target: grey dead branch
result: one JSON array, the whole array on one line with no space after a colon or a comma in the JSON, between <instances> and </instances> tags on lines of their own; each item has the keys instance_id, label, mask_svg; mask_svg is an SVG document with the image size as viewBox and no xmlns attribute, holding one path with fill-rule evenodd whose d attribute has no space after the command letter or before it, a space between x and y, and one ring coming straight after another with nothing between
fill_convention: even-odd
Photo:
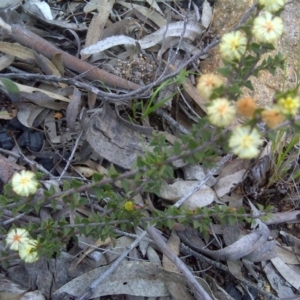
<instances>
[{"instance_id":1,"label":"grey dead branch","mask_svg":"<svg viewBox=\"0 0 300 300\"><path fill-rule=\"evenodd\" d=\"M13 114L23 126L29 129L42 128L46 136L42 151L27 150L26 161L44 171L35 161L39 158L50 158L57 163L56 170L60 174L42 182L47 187L54 185L57 191L61 191L60 180L75 176L88 181L95 172L107 176L110 163L125 170L131 169L138 156L143 156L146 150L151 150L150 144L153 132L158 129L150 126L148 117L141 126L123 117L133 99L143 101L150 97L155 87L184 70L214 72L220 61L217 51L218 36L235 27L252 1L216 1L214 7L206 0L199 6L195 3L190 3L191 8L174 6L172 1L133 1L92 0L88 2L70 1L67 7L56 1L41 2L37 1L4 1L0 3L1 28L0 63L1 75L16 81L20 92L19 98L14 98L15 111L1 110L0 120L10 120ZM275 213L267 223L258 222L250 229L243 228L242 224L211 224L210 240L190 226L174 229L167 238L153 226L135 228L135 234L118 231L116 239L101 240L77 235L78 244L68 251L63 250L60 258L42 259L31 265L25 265L17 258L0 278L0 299L85 299L122 294L139 297L159 297L163 299L232 299L217 281L203 271L211 267L231 275L238 280L238 288L246 292L250 286L269 299L296 298L300 280L299 262L300 244L299 238L285 231L271 231L268 225L288 222L299 224L299 210ZM238 209L243 205L244 196L238 188L244 187L244 193L259 197L271 171L273 158L268 144L257 162L239 160L231 157L220 157L216 168L206 169L200 165L191 166L177 162L173 165L182 172L182 177L173 182L165 182L157 195L163 206L185 207L190 210L221 204ZM189 74L180 91L182 113L176 121L169 115L174 103L173 94L178 92L176 83L163 88L158 95L158 101L171 97L162 109L167 117L162 131L171 148L179 133L187 133L195 116L205 115L205 102L195 88L195 77ZM42 219L60 220L67 217L71 223L78 214L88 217L92 212L91 207L81 207L75 211L63 202L57 204L57 209L54 213L47 205L37 214L17 214L17 224L40 223ZM6 184L14 172L25 167L18 161L24 155L15 147L10 151L2 151L0 162L0 180ZM33 47L30 42L19 38L22 32L33 33L51 46L52 52ZM295 1L283 11L286 25L291 29L290 19L299 18L300 4ZM187 260L180 256L189 252L198 258L202 278L192 273ZM60 165L61 156L50 150L62 148L72 154L65 166ZM10 210L5 209L1 220L6 226L16 221ZM135 204L144 206L146 199L144 194L134 196ZM261 287L268 282L273 287L274 294L267 292ZM283 39L286 44L294 39L287 32ZM255 204L249 203L253 215L259 214ZM279 235L289 241L289 246L281 245ZM258 93L266 98L265 90L256 85ZM86 14L89 19L75 17L77 12ZM288 171L284 180L292 180ZM244 278L245 269L249 273L248 280ZM60 47L73 52L58 51ZM116 187L121 188L120 182L116 182ZM56 115L60 110L66 114ZM5 249L2 240L0 248ZM259 278L262 272L266 278Z\"/></svg>"}]
</instances>

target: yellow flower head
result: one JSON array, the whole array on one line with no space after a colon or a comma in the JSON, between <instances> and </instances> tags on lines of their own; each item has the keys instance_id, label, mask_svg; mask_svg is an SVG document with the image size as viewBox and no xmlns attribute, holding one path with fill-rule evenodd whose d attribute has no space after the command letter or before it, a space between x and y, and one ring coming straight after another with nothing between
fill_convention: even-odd
<instances>
[{"instance_id":1,"label":"yellow flower head","mask_svg":"<svg viewBox=\"0 0 300 300\"><path fill-rule=\"evenodd\" d=\"M236 110L235 108L227 99L223 98L217 98L211 102L207 109L207 112L209 120L213 125L220 127L226 126L232 123L233 120L235 116Z\"/></svg>"},{"instance_id":2,"label":"yellow flower head","mask_svg":"<svg viewBox=\"0 0 300 300\"><path fill-rule=\"evenodd\" d=\"M277 101L277 105L280 110L283 114L290 115L296 115L300 106L300 97L298 96L295 97L287 96L285 98L281 98Z\"/></svg>"},{"instance_id":3,"label":"yellow flower head","mask_svg":"<svg viewBox=\"0 0 300 300\"><path fill-rule=\"evenodd\" d=\"M282 8L284 5L286 1L284 0L259 0L259 4L263 6L264 6L265 10L266 10L270 12L275 12Z\"/></svg>"},{"instance_id":4,"label":"yellow flower head","mask_svg":"<svg viewBox=\"0 0 300 300\"><path fill-rule=\"evenodd\" d=\"M229 140L229 146L232 150L234 154L235 154L240 158L246 159L247 158L252 158L256 157L259 153L259 151L258 146L262 145L263 141L260 134L257 129L253 129L249 126L241 127L243 126L237 126L233 131L231 136Z\"/></svg>"},{"instance_id":5,"label":"yellow flower head","mask_svg":"<svg viewBox=\"0 0 300 300\"><path fill-rule=\"evenodd\" d=\"M223 85L224 83L223 79L219 76L211 73L212 74L205 74L198 78L198 81L196 87L202 97L209 99L212 93L214 88L217 88Z\"/></svg>"},{"instance_id":6,"label":"yellow flower head","mask_svg":"<svg viewBox=\"0 0 300 300\"><path fill-rule=\"evenodd\" d=\"M273 43L277 41L283 33L284 29L283 22L281 18L274 16L270 13L266 11L259 16L254 20L252 32L254 37L260 42L265 43Z\"/></svg>"},{"instance_id":7,"label":"yellow flower head","mask_svg":"<svg viewBox=\"0 0 300 300\"><path fill-rule=\"evenodd\" d=\"M35 194L37 190L38 186L38 182L35 177L34 173L30 171L23 170L20 172L18 172L13 175L11 182L13 191L17 194L21 196L25 196L26 197L32 194Z\"/></svg>"},{"instance_id":8,"label":"yellow flower head","mask_svg":"<svg viewBox=\"0 0 300 300\"><path fill-rule=\"evenodd\" d=\"M38 260L39 257L37 252L36 249L37 245L37 241L32 239L27 243L19 249L19 257L27 263L32 263Z\"/></svg>"},{"instance_id":9,"label":"yellow flower head","mask_svg":"<svg viewBox=\"0 0 300 300\"><path fill-rule=\"evenodd\" d=\"M220 47L221 56L225 59L231 61L235 59L239 60L246 50L247 40L245 36L243 35L241 31L236 31L224 34L221 40Z\"/></svg>"},{"instance_id":10,"label":"yellow flower head","mask_svg":"<svg viewBox=\"0 0 300 300\"><path fill-rule=\"evenodd\" d=\"M134 203L131 201L127 201L126 203L125 201L124 208L126 211L133 211L134 207Z\"/></svg>"},{"instance_id":11,"label":"yellow flower head","mask_svg":"<svg viewBox=\"0 0 300 300\"><path fill-rule=\"evenodd\" d=\"M285 116L280 112L279 108L273 107L275 108L270 108L263 111L261 115L262 115L262 120L266 123L268 127L273 129L275 128L285 120Z\"/></svg>"},{"instance_id":12,"label":"yellow flower head","mask_svg":"<svg viewBox=\"0 0 300 300\"><path fill-rule=\"evenodd\" d=\"M257 107L257 106L253 98L249 97L244 97L246 98L239 99L236 104L237 110L241 115L245 117L250 118L252 117Z\"/></svg>"},{"instance_id":13,"label":"yellow flower head","mask_svg":"<svg viewBox=\"0 0 300 300\"><path fill-rule=\"evenodd\" d=\"M7 235L6 240L7 245L10 245L10 249L12 250L16 250L18 251L23 245L27 244L30 238L28 231L24 229L18 228L16 229L11 229Z\"/></svg>"}]
</instances>

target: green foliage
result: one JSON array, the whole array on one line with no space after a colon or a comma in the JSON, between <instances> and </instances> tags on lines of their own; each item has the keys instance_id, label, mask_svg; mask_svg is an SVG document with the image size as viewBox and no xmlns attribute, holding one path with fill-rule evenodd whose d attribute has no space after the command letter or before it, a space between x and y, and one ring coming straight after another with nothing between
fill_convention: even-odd
<instances>
[{"instance_id":1,"label":"green foliage","mask_svg":"<svg viewBox=\"0 0 300 300\"><path fill-rule=\"evenodd\" d=\"M14 102L19 102L20 100L20 91L18 87L14 82L9 79L0 77L0 81L3 85L5 88L6 92L13 103Z\"/></svg>"},{"instance_id":2,"label":"green foliage","mask_svg":"<svg viewBox=\"0 0 300 300\"><path fill-rule=\"evenodd\" d=\"M300 133L296 132L289 135L287 130L278 130L277 134L273 140L272 147L272 152L273 156L272 160L271 175L269 182L269 186L275 183L284 182L295 182L300 176L300 171L298 167L298 163L294 163L298 161L299 154L298 147L296 147L299 143L300 137ZM291 168L294 164L296 168Z\"/></svg>"},{"instance_id":3,"label":"green foliage","mask_svg":"<svg viewBox=\"0 0 300 300\"><path fill-rule=\"evenodd\" d=\"M236 209L230 208L226 205L218 205L190 210L176 207L171 205L165 208L155 209L151 207L140 207L132 200L137 194L146 195L153 193L158 195L162 185L166 181L173 181L175 165L179 163L199 164L208 169L215 165L216 157L230 152L227 143L230 132L215 128L210 125L207 117L203 117L192 128L190 134L183 135L171 147L166 141L164 136L160 134L154 134L150 144L151 149L146 149L145 155L138 157L130 172L121 173L112 165L108 171L107 177L102 174L94 174L90 182L86 183L79 180L62 181L60 193L52 186L47 190L43 189L43 195L34 200L35 197L21 198L14 193L10 183L4 186L3 193L0 197L0 213L5 209L11 209L15 218L21 213L39 213L44 204L51 207L52 212L59 212L62 201L70 210L69 215L70 219L63 217L59 220L41 220L40 224L29 222L26 228L34 238L38 240L38 251L40 255L44 255L49 258L54 254L59 254L73 238L80 234L104 240L108 237L115 237L114 228L131 231L138 225L146 227L149 223L158 227L173 229L176 224L191 225L205 237L210 235L210 225L212 221L222 224L251 223L253 218L250 212L243 207ZM242 93L243 86L254 91L249 76L258 76L260 71L266 70L274 74L278 68L284 69L285 60L280 53L270 55L274 48L273 44L262 44L252 41L251 22L240 28L245 32L248 40L246 53L242 56L241 60L225 61L223 67L217 70L227 79L226 85L213 90L210 100L223 97L236 101ZM284 140L285 130L274 132L268 131L268 138L272 140L273 166L270 183L277 182L287 175L294 180L300 179L300 167L289 174L290 166L295 157L295 147L300 138L300 123L292 121L295 131L289 140ZM132 102L132 116L139 121L145 119L172 98L175 94L157 102L158 95L166 87L175 84L179 86L185 82L188 71L182 70L178 76L165 81L155 88L149 100L145 103L139 99ZM19 91L17 85L10 80L4 78L0 79L7 92L14 101L18 101ZM272 207L259 206L261 220L266 220L271 217ZM275 98L295 96L299 88L299 83L294 90L277 92ZM87 215L77 213L81 207L89 205L90 210ZM260 111L256 110L257 117L247 123L251 126L255 126L260 117ZM2 252L2 265L6 263L7 253ZM38 180L42 179L42 174L37 174ZM1 227L1 234L8 233ZM149 209L152 213L149 218ZM261 59L266 54L266 59Z\"/></svg>"}]
</instances>

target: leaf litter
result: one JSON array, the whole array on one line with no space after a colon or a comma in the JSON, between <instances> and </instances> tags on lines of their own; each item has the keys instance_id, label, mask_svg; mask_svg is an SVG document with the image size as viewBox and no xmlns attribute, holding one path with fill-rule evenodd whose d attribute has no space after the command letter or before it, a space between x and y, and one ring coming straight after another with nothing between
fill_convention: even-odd
<instances>
[{"instance_id":1,"label":"leaf litter","mask_svg":"<svg viewBox=\"0 0 300 300\"><path fill-rule=\"evenodd\" d=\"M85 183L96 172L107 176L110 164L122 169L130 169L139 155L150 149L151 135L157 128L148 116L140 125L129 120L130 102L135 99L149 99L154 87L165 81L166 76L184 70L199 72L197 67L206 56L201 50L211 42L208 38L213 20L213 1L195 1L189 9L183 2L150 0L133 2L105 0L77 1L1 1L0 16L3 20L0 45L1 93L7 101L1 100L0 179L6 184L15 171L27 167L30 162L46 173L60 191L59 179L80 177ZM155 242L148 236L144 237L142 228L135 228L136 235L120 232L117 238L103 243L100 237L86 240L77 234L78 244L63 253L59 259L42 260L28 268L22 264L10 265L5 271L9 279L1 280L1 296L14 299L27 291L33 278L37 279L36 294L29 299L69 299L79 296L100 277L138 236L140 253L134 246L114 274L109 276L93 293L93 298L121 294L144 297L171 297L175 299L195 299L186 287L190 283L179 271L178 266L164 254L161 261ZM210 299L230 298L225 285L213 279L221 268L223 280L230 273L236 280L236 288L246 293L251 286L266 297L296 297L299 286L299 238L285 230L279 232L268 227L277 222L275 217L266 223L257 221L253 228L243 228L243 224L212 224L209 238L188 225L165 232L170 250L178 258L181 254L180 242L194 250L210 259L214 267L207 276L196 277L210 267L204 259L194 264L182 257L183 262L196 270L194 278L204 289ZM243 197L257 199L266 194L273 157L268 149L260 160L253 163L232 159L213 172L201 166L180 166L184 176L163 185L157 197L164 208L177 203L187 194L194 191L183 204L190 210L221 203L233 209L239 209ZM182 86L179 100L184 120L192 120L191 115L206 114L205 102L195 88L193 74L188 74ZM40 213L33 213L23 221L40 223L43 218L67 218L71 223L78 213L87 217L92 213L91 207L82 207L74 211L64 203L60 203L54 212L44 207ZM168 84L161 89L158 99L171 98L161 108L169 114L177 94L176 85ZM160 123L163 133L175 140L178 132ZM280 214L282 224L291 219L298 223L297 215ZM137 205L145 205L145 195L139 194L135 197ZM5 209L1 221L11 220L13 214ZM262 290L261 285L272 285L273 294ZM282 166L286 167L294 157L289 155ZM276 186L275 194L285 195L282 188ZM259 212L250 201L249 206L254 215ZM23 286L15 295L15 281ZM194 55L193 66L184 64ZM11 130L17 132L14 139L9 140ZM243 278L246 269L253 277ZM54 281L42 281L46 274ZM266 277L262 280L257 274L265 272ZM171 57L177 52L176 60ZM21 142L21 132L25 137ZM27 157L27 162L19 158Z\"/></svg>"}]
</instances>

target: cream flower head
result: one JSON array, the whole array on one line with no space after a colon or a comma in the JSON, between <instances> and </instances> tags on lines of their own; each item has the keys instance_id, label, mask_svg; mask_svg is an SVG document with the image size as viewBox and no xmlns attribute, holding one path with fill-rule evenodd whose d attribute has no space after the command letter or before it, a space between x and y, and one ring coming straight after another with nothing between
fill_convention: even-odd
<instances>
[{"instance_id":1,"label":"cream flower head","mask_svg":"<svg viewBox=\"0 0 300 300\"><path fill-rule=\"evenodd\" d=\"M37 190L38 186L38 182L35 177L34 173L30 171L23 170L20 172L16 172L13 176L11 182L13 191L18 195L27 197L32 194L35 194Z\"/></svg>"},{"instance_id":2,"label":"cream flower head","mask_svg":"<svg viewBox=\"0 0 300 300\"><path fill-rule=\"evenodd\" d=\"M231 136L229 140L229 146L232 150L234 154L235 154L240 158L246 159L247 158L252 158L256 157L259 153L259 151L258 146L262 145L263 141L260 134L257 129L253 128L253 129L249 126L237 126L233 131Z\"/></svg>"},{"instance_id":3,"label":"cream flower head","mask_svg":"<svg viewBox=\"0 0 300 300\"><path fill-rule=\"evenodd\" d=\"M270 12L275 12L282 8L284 5L286 1L284 0L259 0L259 4L263 6L264 6L265 10L266 10Z\"/></svg>"},{"instance_id":4,"label":"cream flower head","mask_svg":"<svg viewBox=\"0 0 300 300\"><path fill-rule=\"evenodd\" d=\"M13 250L17 250L17 251L23 246L28 243L28 242L30 238L28 231L26 229L18 228L13 228L15 229L11 229L7 235L6 240L7 245L9 245L10 249Z\"/></svg>"},{"instance_id":5,"label":"cream flower head","mask_svg":"<svg viewBox=\"0 0 300 300\"><path fill-rule=\"evenodd\" d=\"M39 257L37 251L36 252L37 241L32 239L29 242L19 249L19 257L27 263L32 263L38 260Z\"/></svg>"},{"instance_id":6,"label":"cream flower head","mask_svg":"<svg viewBox=\"0 0 300 300\"><path fill-rule=\"evenodd\" d=\"M284 29L283 22L281 18L272 15L270 12L266 11L259 16L254 20L252 32L254 37L260 42L265 43L273 43L277 41L283 33Z\"/></svg>"},{"instance_id":7,"label":"cream flower head","mask_svg":"<svg viewBox=\"0 0 300 300\"><path fill-rule=\"evenodd\" d=\"M225 98L217 98L211 102L207 109L207 114L210 122L214 125L220 127L226 126L231 124L235 116L236 112L236 110L234 106Z\"/></svg>"},{"instance_id":8,"label":"cream flower head","mask_svg":"<svg viewBox=\"0 0 300 300\"><path fill-rule=\"evenodd\" d=\"M295 97L288 96L278 99L277 104L278 108L280 109L283 114L289 115L293 115L293 116L297 114L300 106L300 97L298 96Z\"/></svg>"},{"instance_id":9,"label":"cream flower head","mask_svg":"<svg viewBox=\"0 0 300 300\"><path fill-rule=\"evenodd\" d=\"M210 74L205 74L199 77L198 80L196 87L202 97L209 99L212 93L214 88L217 88L223 85L224 83L223 79L219 76L215 74L209 73Z\"/></svg>"},{"instance_id":10,"label":"cream flower head","mask_svg":"<svg viewBox=\"0 0 300 300\"><path fill-rule=\"evenodd\" d=\"M231 61L235 59L239 60L246 50L247 40L245 36L243 35L241 31L232 31L234 32L225 33L221 39L220 47L221 57L225 59Z\"/></svg>"}]
</instances>

